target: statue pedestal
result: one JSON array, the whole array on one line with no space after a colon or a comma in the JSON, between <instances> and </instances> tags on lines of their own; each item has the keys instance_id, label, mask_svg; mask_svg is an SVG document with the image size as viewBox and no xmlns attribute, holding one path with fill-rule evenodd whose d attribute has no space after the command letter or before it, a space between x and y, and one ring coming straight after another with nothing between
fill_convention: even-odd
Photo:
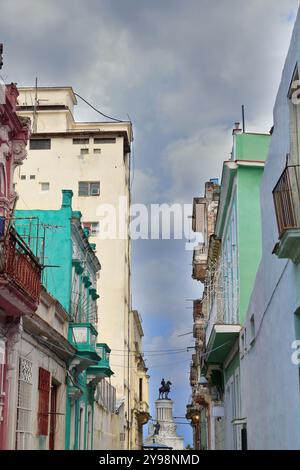
<instances>
[{"instance_id":1,"label":"statue pedestal","mask_svg":"<svg viewBox=\"0 0 300 470\"><path fill-rule=\"evenodd\" d=\"M160 426L158 433L159 434L155 434L155 429L154 424L156 423L151 423L149 427L149 434L145 441L145 445L149 445L154 444L164 445L170 447L175 450L184 450L184 439L177 435L177 427L174 421L173 416L173 400L167 400L163 399L155 401L156 417L155 415L156 422L158 422Z\"/></svg>"}]
</instances>

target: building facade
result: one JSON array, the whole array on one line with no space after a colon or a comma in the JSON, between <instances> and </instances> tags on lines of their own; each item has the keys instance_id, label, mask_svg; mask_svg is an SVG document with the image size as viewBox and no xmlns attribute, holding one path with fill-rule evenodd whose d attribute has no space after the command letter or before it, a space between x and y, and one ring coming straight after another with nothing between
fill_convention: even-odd
<instances>
[{"instance_id":1,"label":"building facade","mask_svg":"<svg viewBox=\"0 0 300 470\"><path fill-rule=\"evenodd\" d=\"M66 379L66 373L69 364L76 352L75 348L68 340L68 331L69 319L68 315L59 302L50 295L43 286L41 293L38 309L34 315L23 317L11 351L13 365L9 372L10 388L9 397L10 395L6 448L12 450L61 450L65 449L66 397L67 392Z\"/></svg>"},{"instance_id":2,"label":"building facade","mask_svg":"<svg viewBox=\"0 0 300 470\"><path fill-rule=\"evenodd\" d=\"M130 389L132 390L130 407L131 409L131 420L130 427L131 431L130 436L130 450L141 450L143 443L143 426L150 420L149 395L149 376L147 373L148 370L145 363L142 350L142 339L144 335L141 317L137 310L132 310L130 316L130 365Z\"/></svg>"},{"instance_id":3,"label":"building facade","mask_svg":"<svg viewBox=\"0 0 300 470\"><path fill-rule=\"evenodd\" d=\"M94 448L94 420L95 394L99 382L113 374L109 364L109 347L104 343L97 342L98 333L97 328L98 324L97 301L99 297L97 290L97 274L101 267L95 252L96 246L89 242L89 230L83 227L81 221L81 213L72 209L72 200L73 194L71 190L63 190L61 208L57 210L24 210L16 211L15 225L17 230L37 252L36 254L43 263L43 282L49 291L61 304L68 314L68 341L75 348L76 352L67 365L66 416L66 427L65 448L72 450L88 450Z\"/></svg>"},{"instance_id":4,"label":"building facade","mask_svg":"<svg viewBox=\"0 0 300 470\"><path fill-rule=\"evenodd\" d=\"M16 112L16 107L18 92L16 85L12 84L1 88L3 95L0 106L0 449L6 449L8 445L9 410L12 398L11 390L12 388L11 375L16 366L13 349L21 330L21 316L34 314L38 306L41 288L41 267L37 259L12 227L12 222L17 196L14 187L14 173L17 167L22 164L26 156L26 145L30 131L28 119L18 118Z\"/></svg>"},{"instance_id":5,"label":"building facade","mask_svg":"<svg viewBox=\"0 0 300 470\"><path fill-rule=\"evenodd\" d=\"M247 447L247 432L241 409L241 381L239 336L245 320L249 301L261 255L261 236L259 191L270 140L270 135L248 134L244 133L237 127L233 132L233 147L231 160L224 162L218 211L213 235L210 236L207 252L207 265L205 275L205 287L202 302L202 313L206 321L204 346L201 353L201 380L205 385L201 398L205 412L200 408L199 422L200 432L204 432L204 440L200 438L200 448L219 449L243 449ZM208 397L204 389L209 391Z\"/></svg>"},{"instance_id":6,"label":"building facade","mask_svg":"<svg viewBox=\"0 0 300 470\"><path fill-rule=\"evenodd\" d=\"M102 272L101 276L97 281L97 288L102 293L97 302L99 312L101 337L115 351L124 352L124 357L117 363L111 382L116 389L117 406L124 415L124 427L121 434L122 447L129 448L130 442L131 391L129 387L130 371L128 367L129 345L129 326L131 307L131 290L130 285L131 259L130 240L128 231L129 221L130 189L130 153L132 137L132 128L130 122L76 122L73 115L76 97L71 87L51 88L37 88L37 99L35 88L20 88L20 94L18 112L20 116L30 117L33 124L33 132L29 148L30 157L18 175L17 188L21 195L17 208L36 207L47 210L58 207L61 190L67 186L74 192L73 203L74 210L79 211L83 214L82 223L90 229L91 238L101 256ZM99 234L100 222L108 213L111 217L107 237L103 236L104 224ZM116 224L112 223L113 217L117 217ZM111 233L114 229L114 224L118 233Z\"/></svg>"},{"instance_id":7,"label":"building facade","mask_svg":"<svg viewBox=\"0 0 300 470\"><path fill-rule=\"evenodd\" d=\"M197 450L207 448L208 430L204 427L207 421L203 417L206 413L206 410L209 405L210 399L208 388L201 378L201 354L203 350L205 341L205 326L207 318L204 313L203 308L202 299L193 300L193 336L195 340L195 348L190 368L190 384L192 391L189 404L188 403L186 417L190 420L193 430L193 447ZM207 270L209 241L214 232L215 223L218 209L220 193L220 186L217 180L211 180L205 184L205 190L204 197L194 198L193 203L192 229L195 233L202 234L202 241L194 248L193 255L193 263L192 278L204 284L204 292L203 296L205 298L208 286L205 284Z\"/></svg>"},{"instance_id":8,"label":"building facade","mask_svg":"<svg viewBox=\"0 0 300 470\"><path fill-rule=\"evenodd\" d=\"M299 285L300 279L299 254L300 246L300 204L299 167L300 161L299 136L299 75L300 53L300 14L297 18L274 109L274 127L267 161L262 182L260 198L262 210L262 256L241 337L241 370L242 414L247 427L249 449L299 449L300 445L299 369L300 311Z\"/></svg>"}]
</instances>

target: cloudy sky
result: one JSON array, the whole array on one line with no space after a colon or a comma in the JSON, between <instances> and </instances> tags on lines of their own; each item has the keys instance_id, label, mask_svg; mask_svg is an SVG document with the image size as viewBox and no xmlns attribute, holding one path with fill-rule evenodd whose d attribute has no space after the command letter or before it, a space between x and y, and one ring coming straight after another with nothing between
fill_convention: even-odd
<instances>
[{"instance_id":1,"label":"cloudy sky","mask_svg":"<svg viewBox=\"0 0 300 470\"><path fill-rule=\"evenodd\" d=\"M193 197L202 195L204 181L220 176L223 160L227 159L231 150L231 131L234 122L240 120L241 104L246 106L247 130L268 132L272 124L272 110L299 2L295 0L222 0L87 0L33 1L1 0L0 38L5 44L5 65L2 74L5 81L14 81L21 85L33 85L36 75L40 85L69 85L105 113L126 119L128 114L135 125L133 195L134 202L153 203L172 202L191 203ZM139 241L134 244L133 269L133 304L142 314L145 333L145 350L161 350L183 348L192 345L192 335L177 337L192 330L192 304L185 300L201 296L201 286L191 279L191 252L187 252L183 241ZM151 379L151 399L156 399L156 390L162 376L174 383L175 416L184 417L186 404L190 393L188 380L190 353L179 353L147 358ZM80 104L75 118L98 120L97 114L91 114L90 109ZM179 431L190 443L191 435L188 425L179 425Z\"/></svg>"}]
</instances>

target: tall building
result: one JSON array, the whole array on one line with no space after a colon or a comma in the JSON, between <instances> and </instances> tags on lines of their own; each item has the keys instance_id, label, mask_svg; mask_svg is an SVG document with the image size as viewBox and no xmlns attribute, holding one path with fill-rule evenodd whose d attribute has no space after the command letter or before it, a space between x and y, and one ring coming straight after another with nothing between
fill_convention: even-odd
<instances>
[{"instance_id":1,"label":"tall building","mask_svg":"<svg viewBox=\"0 0 300 470\"><path fill-rule=\"evenodd\" d=\"M131 300L130 278L131 262L130 241L128 231L130 195L130 153L132 137L131 122L75 122L73 115L76 97L71 87L47 87L43 88L20 88L20 93L18 110L19 116L31 118L33 130L29 147L29 158L17 175L16 187L20 194L18 209L38 208L43 209L52 209L59 207L61 190L67 187L73 191L73 210L82 212L82 223L90 230L91 242L95 243L97 252L101 259L102 271L97 283L99 320L98 327L103 342L109 344L115 357L113 368L115 373L111 380L112 385L116 387L117 405L124 410L124 428L121 434L122 446L129 448L130 432L130 370L128 366ZM105 206L113 216L115 210L118 219L116 223L118 235L105 238L99 232L102 210Z\"/></svg>"},{"instance_id":2,"label":"tall building","mask_svg":"<svg viewBox=\"0 0 300 470\"><path fill-rule=\"evenodd\" d=\"M241 368L242 414L247 427L249 449L269 449L294 450L300 448L300 352L300 263L300 130L299 126L300 108L299 102L300 52L300 10L297 17L274 108L274 124L269 153L262 181L260 199L262 210L262 256L241 337Z\"/></svg>"},{"instance_id":3,"label":"tall building","mask_svg":"<svg viewBox=\"0 0 300 470\"><path fill-rule=\"evenodd\" d=\"M1 88L0 119L0 449L6 449L8 444L8 425L9 411L13 397L11 393L12 375L16 365L16 360L14 348L22 327L21 318L25 315L33 315L38 307L41 289L41 266L36 258L12 226L15 204L18 196L14 188L14 174L17 167L21 165L26 157L26 144L30 132L28 119L17 118L16 111L18 92L16 85L12 84Z\"/></svg>"},{"instance_id":4,"label":"tall building","mask_svg":"<svg viewBox=\"0 0 300 470\"><path fill-rule=\"evenodd\" d=\"M244 133L237 127L233 132L233 147L231 160L224 162L221 183L219 205L214 230L205 249L207 255L205 272L203 274L205 286L201 305L202 309L202 316L205 320L205 328L199 328L202 344L200 355L200 375L195 373L195 382L199 382L199 395L195 402L199 407L189 406L188 415L194 424L198 422L200 433L200 448L236 450L247 448L247 429L241 406L241 400L240 333L244 324L249 301L261 255L261 231L259 191L270 142L270 135Z\"/></svg>"},{"instance_id":5,"label":"tall building","mask_svg":"<svg viewBox=\"0 0 300 470\"><path fill-rule=\"evenodd\" d=\"M192 228L195 233L202 234L202 242L195 247L193 253L192 278L204 284L204 292L203 297L205 297L208 287L207 283L205 282L209 255L209 249L210 239L214 232L216 218L218 209L220 193L220 186L215 178L205 183L205 191L203 197L194 198L193 203ZM202 299L193 300L193 334L195 341L195 350L192 359L190 369L190 383L192 391L190 402L187 407L187 419L190 419L193 430L193 445L196 450L199 450L207 445L206 432L201 431L200 424L201 420L199 414L200 412L205 413L201 405L204 400L203 396L208 395L208 388L202 383L200 383L201 371L201 353L204 347L205 323L207 319L204 314L202 303Z\"/></svg>"}]
</instances>

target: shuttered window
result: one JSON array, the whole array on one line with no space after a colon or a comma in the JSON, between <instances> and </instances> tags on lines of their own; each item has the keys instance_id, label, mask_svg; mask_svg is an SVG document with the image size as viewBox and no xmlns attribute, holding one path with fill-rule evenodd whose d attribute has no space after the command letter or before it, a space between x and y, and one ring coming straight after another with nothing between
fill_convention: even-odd
<instances>
[{"instance_id":1,"label":"shuttered window","mask_svg":"<svg viewBox=\"0 0 300 470\"><path fill-rule=\"evenodd\" d=\"M39 379L38 383L39 397L38 420L38 435L48 436L49 411L49 407L50 385L50 372L40 367L39 370Z\"/></svg>"}]
</instances>

